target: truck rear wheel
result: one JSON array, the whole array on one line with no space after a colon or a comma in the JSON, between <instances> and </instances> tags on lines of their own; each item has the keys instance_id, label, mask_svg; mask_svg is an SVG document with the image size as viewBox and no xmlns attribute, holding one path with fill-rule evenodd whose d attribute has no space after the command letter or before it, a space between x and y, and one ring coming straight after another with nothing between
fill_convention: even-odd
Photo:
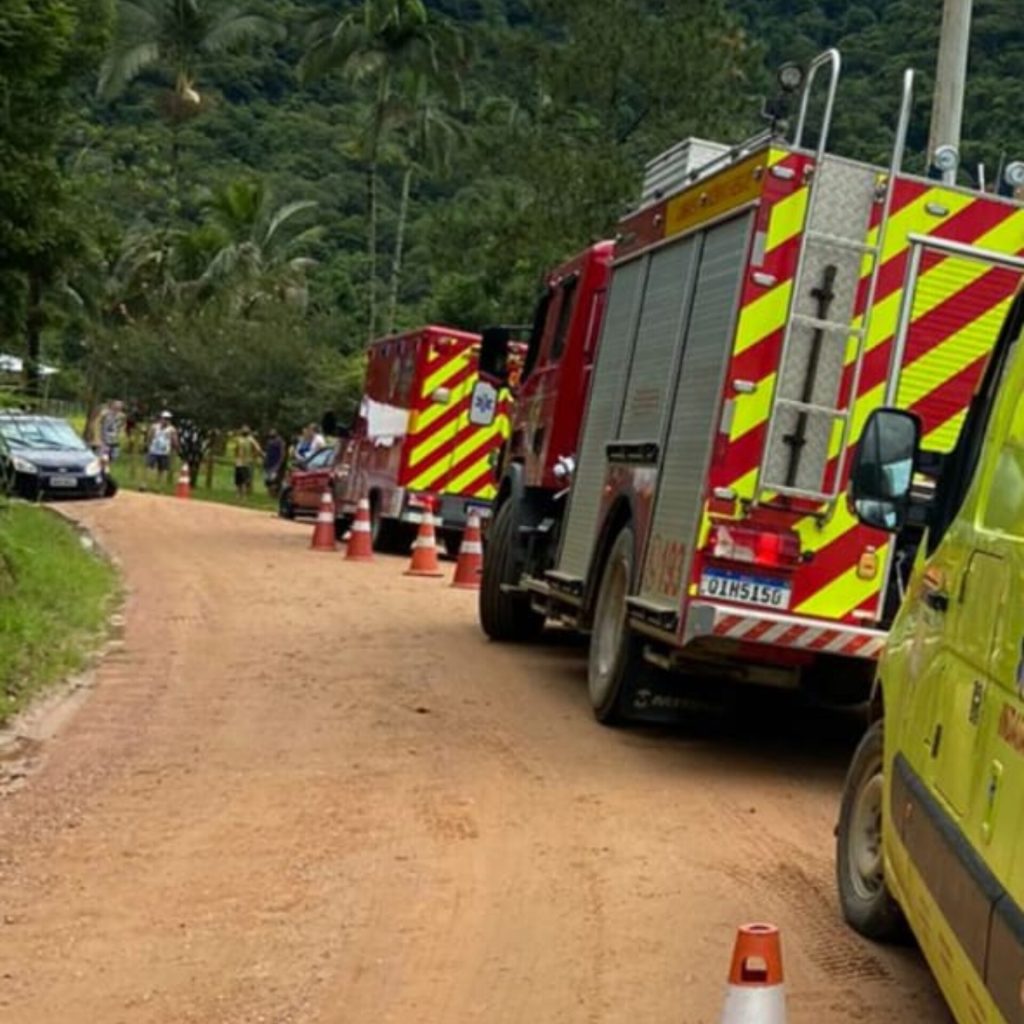
<instances>
[{"instance_id":1,"label":"truck rear wheel","mask_svg":"<svg viewBox=\"0 0 1024 1024\"><path fill-rule=\"evenodd\" d=\"M588 666L588 692L595 716L601 723L611 725L623 719L622 696L625 682L642 668L639 640L629 630L626 615L626 599L630 592L634 574L634 535L631 527L624 527L616 537L604 566L597 598L590 642Z\"/></svg>"},{"instance_id":2,"label":"truck rear wheel","mask_svg":"<svg viewBox=\"0 0 1024 1024\"><path fill-rule=\"evenodd\" d=\"M871 726L856 750L847 777L842 798L837 836L837 880L841 907L845 920L859 933L875 941L892 941L906 936L906 925L899 907L886 885L883 866L882 811L884 793L883 760L883 721L879 720Z\"/></svg>"},{"instance_id":3,"label":"truck rear wheel","mask_svg":"<svg viewBox=\"0 0 1024 1024\"><path fill-rule=\"evenodd\" d=\"M517 510L514 500L508 500L501 506L487 532L478 608L481 627L490 639L501 642L529 642L535 640L543 630L545 617L533 609L527 596L520 593L503 589L503 585L515 586L519 583L523 565L516 551L516 537L518 526Z\"/></svg>"}]
</instances>

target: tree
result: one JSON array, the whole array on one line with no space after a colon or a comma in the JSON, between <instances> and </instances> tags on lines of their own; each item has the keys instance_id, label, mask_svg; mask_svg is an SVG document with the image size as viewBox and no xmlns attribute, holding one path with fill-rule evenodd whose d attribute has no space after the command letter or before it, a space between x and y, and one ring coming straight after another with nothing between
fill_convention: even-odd
<instances>
[{"instance_id":1,"label":"tree","mask_svg":"<svg viewBox=\"0 0 1024 1024\"><path fill-rule=\"evenodd\" d=\"M199 296L205 298L227 293L233 310L249 318L258 306L280 302L304 311L308 299L306 273L316 262L308 255L309 247L321 238L323 230L320 224L302 225L302 219L318 205L312 200L296 200L276 207L270 192L262 181L237 180L208 193L204 203L206 218L198 233L199 248L208 247L212 253L197 284ZM197 236L193 234L182 239L182 250Z\"/></svg>"},{"instance_id":2,"label":"tree","mask_svg":"<svg viewBox=\"0 0 1024 1024\"><path fill-rule=\"evenodd\" d=\"M366 247L369 279L367 287L367 340L372 341L377 331L378 172L386 132L399 115L401 104L395 93L417 88L424 79L443 87L457 86L460 69L458 57L463 52L459 35L444 22L430 20L423 0L363 0L361 5L338 16L329 14L312 21L307 37L307 48L299 66L300 78L307 83L335 69L355 84L369 84L372 91L368 120L359 140L359 151L366 168Z\"/></svg>"},{"instance_id":3,"label":"tree","mask_svg":"<svg viewBox=\"0 0 1024 1024\"><path fill-rule=\"evenodd\" d=\"M199 71L208 61L230 49L258 39L274 38L280 34L280 27L265 17L234 6L226 6L222 0L118 0L117 28L112 46L101 68L97 88L100 96L107 99L115 98L135 79L149 69L157 69L168 85L159 95L160 110L171 128L171 157L175 194L180 195L180 156L179 133L182 124L201 112L205 101L196 88Z\"/></svg>"},{"instance_id":4,"label":"tree","mask_svg":"<svg viewBox=\"0 0 1024 1024\"><path fill-rule=\"evenodd\" d=\"M47 290L82 244L81 234L65 212L67 190L57 161L57 142L68 109L71 83L98 55L106 27L106 6L73 0L8 0L0 14L0 304L17 310L7 324L23 337L26 356L26 385L31 392L37 388L41 337L46 322L44 305Z\"/></svg>"}]
</instances>

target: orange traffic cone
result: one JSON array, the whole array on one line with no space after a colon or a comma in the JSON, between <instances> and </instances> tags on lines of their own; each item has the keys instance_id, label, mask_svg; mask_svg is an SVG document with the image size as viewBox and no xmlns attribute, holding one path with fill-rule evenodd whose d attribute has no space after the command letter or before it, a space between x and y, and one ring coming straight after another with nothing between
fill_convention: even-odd
<instances>
[{"instance_id":1,"label":"orange traffic cone","mask_svg":"<svg viewBox=\"0 0 1024 1024\"><path fill-rule=\"evenodd\" d=\"M428 509L423 512L417 537L412 548L412 556L409 568L405 571L405 575L415 576L440 577L444 575L439 564L435 533L435 522L432 510Z\"/></svg>"},{"instance_id":2,"label":"orange traffic cone","mask_svg":"<svg viewBox=\"0 0 1024 1024\"><path fill-rule=\"evenodd\" d=\"M187 464L183 463L176 483L175 492L175 497L179 499L189 499L191 496L191 486L189 469Z\"/></svg>"},{"instance_id":3,"label":"orange traffic cone","mask_svg":"<svg viewBox=\"0 0 1024 1024\"><path fill-rule=\"evenodd\" d=\"M335 512L332 494L329 489L325 489L322 495L320 507L315 523L311 544L311 549L321 551L336 551L335 524Z\"/></svg>"},{"instance_id":4,"label":"orange traffic cone","mask_svg":"<svg viewBox=\"0 0 1024 1024\"><path fill-rule=\"evenodd\" d=\"M462 541L459 550L456 568L452 583L452 587L466 589L480 589L483 553L479 517L472 513L468 518Z\"/></svg>"},{"instance_id":5,"label":"orange traffic cone","mask_svg":"<svg viewBox=\"0 0 1024 1024\"><path fill-rule=\"evenodd\" d=\"M355 519L352 523L349 531L345 556L346 560L367 561L373 561L372 538L369 501L365 498L359 500Z\"/></svg>"},{"instance_id":6,"label":"orange traffic cone","mask_svg":"<svg viewBox=\"0 0 1024 1024\"><path fill-rule=\"evenodd\" d=\"M772 924L750 924L739 927L733 954L721 1024L786 1024L786 1011L780 937L779 930Z\"/></svg>"}]
</instances>

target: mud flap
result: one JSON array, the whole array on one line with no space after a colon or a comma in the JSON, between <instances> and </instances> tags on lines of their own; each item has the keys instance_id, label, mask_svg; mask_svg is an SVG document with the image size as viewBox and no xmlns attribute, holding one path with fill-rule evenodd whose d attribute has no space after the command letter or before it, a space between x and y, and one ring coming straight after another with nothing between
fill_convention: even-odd
<instances>
[{"instance_id":1,"label":"mud flap","mask_svg":"<svg viewBox=\"0 0 1024 1024\"><path fill-rule=\"evenodd\" d=\"M687 693L687 686L684 678L651 665L644 665L642 669L633 673L625 682L619 696L619 707L622 718L628 721L649 724L680 724L695 712L708 710L711 705L709 701Z\"/></svg>"}]
</instances>

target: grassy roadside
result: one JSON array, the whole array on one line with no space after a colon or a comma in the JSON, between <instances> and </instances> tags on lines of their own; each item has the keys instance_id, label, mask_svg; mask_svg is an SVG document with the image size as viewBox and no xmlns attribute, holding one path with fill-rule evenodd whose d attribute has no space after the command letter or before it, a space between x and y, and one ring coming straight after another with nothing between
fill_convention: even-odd
<instances>
[{"instance_id":1,"label":"grassy roadside","mask_svg":"<svg viewBox=\"0 0 1024 1024\"><path fill-rule=\"evenodd\" d=\"M102 633L117 586L116 572L108 562L83 547L78 533L67 523L44 509L18 503L0 505L0 724L8 719L48 685L82 668Z\"/></svg>"},{"instance_id":2,"label":"grassy roadside","mask_svg":"<svg viewBox=\"0 0 1024 1024\"><path fill-rule=\"evenodd\" d=\"M273 512L277 507L277 500L266 493L261 472L258 467L254 477L252 495L246 499L238 499L234 485L234 463L226 458L216 458L214 464L212 487L207 487L207 468L205 463L200 473L197 486L192 490L192 497L196 499ZM112 466L112 474L119 486L129 490L145 490L156 493L173 494L174 486L181 464L177 459L172 460L170 480L158 487L145 469L143 455L135 453L122 453Z\"/></svg>"}]
</instances>

